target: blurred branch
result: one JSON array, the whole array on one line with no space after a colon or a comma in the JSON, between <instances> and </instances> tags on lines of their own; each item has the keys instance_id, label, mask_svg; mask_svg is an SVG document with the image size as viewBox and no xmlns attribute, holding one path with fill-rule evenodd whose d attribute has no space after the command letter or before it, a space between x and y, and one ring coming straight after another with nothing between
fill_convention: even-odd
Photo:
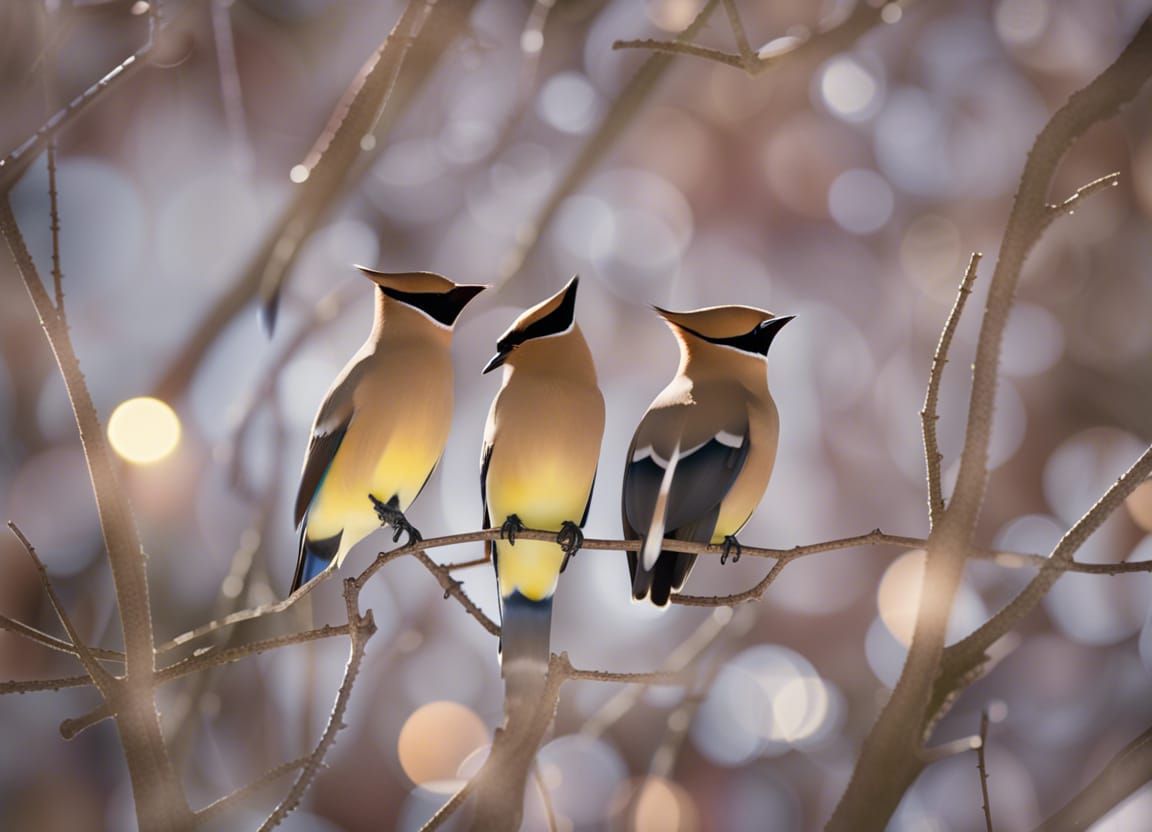
<instances>
[{"instance_id":1,"label":"blurred branch","mask_svg":"<svg viewBox=\"0 0 1152 832\"><path fill-rule=\"evenodd\" d=\"M506 148L531 105L536 86L536 79L545 42L544 33L550 15L558 0L534 0L531 10L527 18L519 40L520 51L522 56L516 98L491 150L486 156L486 160L494 159Z\"/></svg>"},{"instance_id":2,"label":"blurred branch","mask_svg":"<svg viewBox=\"0 0 1152 832\"><path fill-rule=\"evenodd\" d=\"M725 607L716 610L702 621L698 628L674 649L660 667L660 671L668 673L682 673L707 649L712 645L727 631L735 616L731 609ZM636 705L649 686L642 683L625 687L606 703L585 722L582 732L593 737L598 737Z\"/></svg>"},{"instance_id":3,"label":"blurred branch","mask_svg":"<svg viewBox=\"0 0 1152 832\"><path fill-rule=\"evenodd\" d=\"M948 361L948 356L954 335L975 278L982 254L973 252L953 306L947 319L934 354L924 405L921 414L924 450L926 461L930 528L935 528L944 510L941 467L942 455L939 450L937 435L938 411L938 399L944 368Z\"/></svg>"},{"instance_id":4,"label":"blurred branch","mask_svg":"<svg viewBox=\"0 0 1152 832\"><path fill-rule=\"evenodd\" d=\"M559 832L553 804L549 790L545 782L538 763L533 765L533 779L537 787L544 810L545 818L548 832Z\"/></svg>"},{"instance_id":5,"label":"blurred branch","mask_svg":"<svg viewBox=\"0 0 1152 832\"><path fill-rule=\"evenodd\" d=\"M59 132L69 125L92 104L103 96L107 91L133 74L144 65L156 47L161 30L171 21L161 20L154 3L149 6L149 33L145 45L122 61L114 68L55 113L32 135L0 161L0 198L6 198L13 187Z\"/></svg>"},{"instance_id":6,"label":"blurred branch","mask_svg":"<svg viewBox=\"0 0 1152 832\"><path fill-rule=\"evenodd\" d=\"M987 485L987 462L1002 340L1024 261L1053 216L1046 199L1056 167L1070 146L1093 125L1115 113L1138 93L1152 72L1152 17L1146 20L1116 61L1056 112L1037 138L1023 170L992 278L978 341L964 445L954 494L930 536L915 629L902 673L888 702L863 745L850 782L829 823L830 832L882 830L925 764L919 754L936 696L936 682L942 660L947 623L964 570ZM1098 185L1082 189L1087 194Z\"/></svg>"},{"instance_id":7,"label":"blurred branch","mask_svg":"<svg viewBox=\"0 0 1152 832\"><path fill-rule=\"evenodd\" d=\"M988 777L986 762L986 750L989 722L989 717L986 709L981 712L979 735L979 744L977 748L977 763L982 795L982 808L985 820L986 832L994 832L987 781Z\"/></svg>"},{"instance_id":8,"label":"blurred branch","mask_svg":"<svg viewBox=\"0 0 1152 832\"><path fill-rule=\"evenodd\" d=\"M186 828L190 813L181 783L172 764L159 723L155 697L153 637L148 585L142 548L127 499L121 490L107 439L74 350L64 319L53 305L25 243L8 198L0 198L0 232L4 236L52 350L72 406L91 482L112 575L125 645L125 674L113 687L119 708L117 727L132 783L138 819L143 828L161 830Z\"/></svg>"},{"instance_id":9,"label":"blurred branch","mask_svg":"<svg viewBox=\"0 0 1152 832\"><path fill-rule=\"evenodd\" d=\"M349 86L301 166L309 173L304 181L295 185L290 199L231 286L199 321L188 341L166 367L155 387L156 395L170 402L184 393L219 336L259 293L266 299L266 315L274 316L275 301L305 243L347 188L386 146L386 137L411 104L448 51L450 45L467 25L475 0L458 0L436 4L434 0L411 0L393 30ZM414 34L416 19L425 14L423 23Z\"/></svg>"},{"instance_id":10,"label":"blurred branch","mask_svg":"<svg viewBox=\"0 0 1152 832\"><path fill-rule=\"evenodd\" d=\"M1152 728L1149 728L1121 750L1087 786L1073 797L1058 811L1037 827L1033 832L1081 832L1088 829L1136 791L1152 780Z\"/></svg>"},{"instance_id":11,"label":"blurred branch","mask_svg":"<svg viewBox=\"0 0 1152 832\"><path fill-rule=\"evenodd\" d=\"M690 689L684 699L668 716L665 736L653 754L649 766L649 774L671 780L684 742L699 709L711 690L723 666L723 655L719 653L712 658L707 670L697 684Z\"/></svg>"},{"instance_id":12,"label":"blurred branch","mask_svg":"<svg viewBox=\"0 0 1152 832\"><path fill-rule=\"evenodd\" d=\"M597 128L582 145L578 153L535 217L517 235L517 243L502 271L500 285L505 285L515 279L525 264L535 252L543 235L550 226L563 202L575 192L631 124L672 64L672 55L652 54L642 65L615 98ZM703 29L719 0L709 0L676 41L681 42L689 40Z\"/></svg>"},{"instance_id":13,"label":"blurred branch","mask_svg":"<svg viewBox=\"0 0 1152 832\"><path fill-rule=\"evenodd\" d=\"M882 20L882 3L859 2L844 20L777 50L755 52L750 46L739 15L733 0L725 0L724 5L738 50L737 54L685 42L683 37L675 41L648 39L618 40L613 43L614 50L639 49L671 56L685 55L704 59L742 70L754 78L785 60L812 53L823 55L845 50Z\"/></svg>"}]
</instances>

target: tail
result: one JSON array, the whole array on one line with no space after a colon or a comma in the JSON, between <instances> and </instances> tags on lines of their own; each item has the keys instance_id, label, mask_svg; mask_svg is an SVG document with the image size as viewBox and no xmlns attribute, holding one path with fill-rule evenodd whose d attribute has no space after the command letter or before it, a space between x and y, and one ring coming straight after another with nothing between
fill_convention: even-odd
<instances>
[{"instance_id":1,"label":"tail","mask_svg":"<svg viewBox=\"0 0 1152 832\"><path fill-rule=\"evenodd\" d=\"M543 691L550 655L550 633L552 610L552 596L535 602L515 590L509 597L502 599L501 608L502 630L500 650L502 675L505 680L505 707L509 710L535 700Z\"/></svg>"},{"instance_id":2,"label":"tail","mask_svg":"<svg viewBox=\"0 0 1152 832\"><path fill-rule=\"evenodd\" d=\"M307 583L327 569L338 553L343 532L328 538L320 540L310 540L307 535L307 523L301 529L298 561L290 593L294 593L302 586Z\"/></svg>"},{"instance_id":3,"label":"tail","mask_svg":"<svg viewBox=\"0 0 1152 832\"><path fill-rule=\"evenodd\" d=\"M632 594L635 601L649 600L658 607L664 607L668 604L671 593L681 589L696 559L696 555L661 550L652 569L646 569L641 562L633 571Z\"/></svg>"},{"instance_id":4,"label":"tail","mask_svg":"<svg viewBox=\"0 0 1152 832\"><path fill-rule=\"evenodd\" d=\"M641 553L629 553L629 564L633 580L632 594L636 601L650 600L656 606L663 607L667 605L671 594L681 590L697 558L695 554L674 552L658 549L658 541L644 535ZM719 504L706 515L692 524L685 525L664 534L661 540L668 539L706 543L711 540L719 514Z\"/></svg>"}]
</instances>

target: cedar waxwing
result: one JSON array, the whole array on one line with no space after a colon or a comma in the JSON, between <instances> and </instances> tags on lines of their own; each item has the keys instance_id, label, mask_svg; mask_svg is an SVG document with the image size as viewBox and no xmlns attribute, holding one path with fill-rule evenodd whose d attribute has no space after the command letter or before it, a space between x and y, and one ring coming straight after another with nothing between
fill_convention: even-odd
<instances>
[{"instance_id":1,"label":"cedar waxwing","mask_svg":"<svg viewBox=\"0 0 1152 832\"><path fill-rule=\"evenodd\" d=\"M604 405L590 351L574 319L578 280L575 276L562 291L522 314L497 342L497 352L482 372L504 366L503 384L492 405L487 422L481 461L481 483L485 526L500 525L506 538L496 542L494 562L498 581L502 625L501 662L509 708L532 697L544 681L549 652L552 600L560 573L584 540L580 528L587 518L604 427ZM525 527L558 532L556 543L515 538L515 533Z\"/></svg>"},{"instance_id":2,"label":"cedar waxwing","mask_svg":"<svg viewBox=\"0 0 1152 832\"><path fill-rule=\"evenodd\" d=\"M449 433L453 404L453 371L450 353L453 325L462 310L485 286L456 284L440 275L424 272L390 274L357 267L378 286L373 327L368 338L334 381L316 415L302 470L294 517L301 529L299 558L292 586L293 592L334 563L338 566L354 545L383 524L395 528L394 542L406 531L411 541L421 538L403 515L425 485L442 454Z\"/></svg>"},{"instance_id":3,"label":"cedar waxwing","mask_svg":"<svg viewBox=\"0 0 1152 832\"><path fill-rule=\"evenodd\" d=\"M628 539L642 540L641 552L628 552L633 598L665 606L672 591L680 591L697 556L660 550L664 538L726 545L722 563L733 548L739 558L737 535L759 503L771 477L777 449L779 422L777 409L768 389L765 365L768 349L778 332L792 317L777 317L768 311L742 306L723 306L678 313L656 308L675 334L680 346L680 363L675 377L652 403L636 431L626 461L622 499L623 528Z\"/></svg>"}]
</instances>

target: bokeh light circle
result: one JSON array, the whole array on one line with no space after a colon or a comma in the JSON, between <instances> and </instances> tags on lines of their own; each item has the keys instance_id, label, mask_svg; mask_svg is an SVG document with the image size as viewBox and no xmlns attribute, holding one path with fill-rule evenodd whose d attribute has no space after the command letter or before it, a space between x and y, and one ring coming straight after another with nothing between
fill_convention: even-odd
<instances>
[{"instance_id":1,"label":"bokeh light circle","mask_svg":"<svg viewBox=\"0 0 1152 832\"><path fill-rule=\"evenodd\" d=\"M169 456L178 446L181 435L181 423L175 412L167 403L153 397L137 397L123 402L114 409L108 421L107 431L109 440L116 453L128 462L139 465L149 465L160 461Z\"/></svg>"}]
</instances>

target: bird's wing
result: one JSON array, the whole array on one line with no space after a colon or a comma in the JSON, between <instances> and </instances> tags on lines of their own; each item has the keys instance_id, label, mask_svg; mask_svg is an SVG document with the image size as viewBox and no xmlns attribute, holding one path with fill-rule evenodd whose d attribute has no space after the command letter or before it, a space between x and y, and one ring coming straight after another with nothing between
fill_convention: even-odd
<instances>
[{"instance_id":1,"label":"bird's wing","mask_svg":"<svg viewBox=\"0 0 1152 832\"><path fill-rule=\"evenodd\" d=\"M330 389L320 407L313 425L310 441L303 464L294 510L294 522L299 526L308 510L344 438L354 414L353 392L362 370L361 363L353 363L348 366Z\"/></svg>"},{"instance_id":2,"label":"bird's wing","mask_svg":"<svg viewBox=\"0 0 1152 832\"><path fill-rule=\"evenodd\" d=\"M487 475L490 464L493 445L486 439L482 447L480 474L480 482L481 498L483 509L483 521L482 528L486 529L490 527L490 519L487 501ZM493 541L485 540L484 545L485 556L490 558L499 573L496 564L496 559L493 554Z\"/></svg>"},{"instance_id":3,"label":"bird's wing","mask_svg":"<svg viewBox=\"0 0 1152 832\"><path fill-rule=\"evenodd\" d=\"M650 411L636 432L626 465L623 493L623 517L632 533L647 537L655 530L660 538L679 528L690 525L714 512L734 483L747 460L750 446L747 410L742 405L716 419L700 420L690 409L694 403Z\"/></svg>"}]
</instances>

